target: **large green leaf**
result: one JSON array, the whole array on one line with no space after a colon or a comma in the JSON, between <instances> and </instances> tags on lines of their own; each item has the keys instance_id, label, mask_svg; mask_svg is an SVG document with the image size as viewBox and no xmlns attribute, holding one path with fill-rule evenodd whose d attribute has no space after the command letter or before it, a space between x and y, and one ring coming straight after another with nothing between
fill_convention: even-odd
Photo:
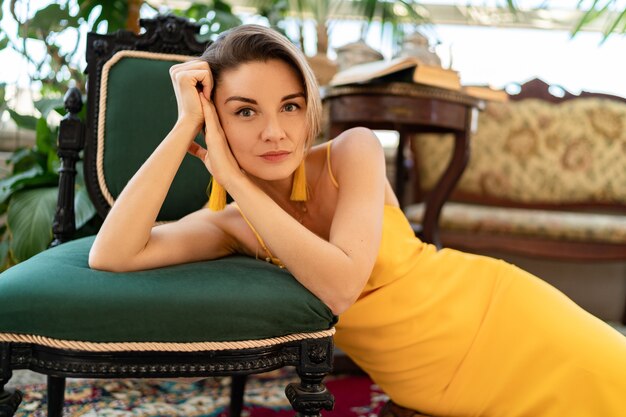
<instances>
[{"instance_id":1,"label":"large green leaf","mask_svg":"<svg viewBox=\"0 0 626 417\"><path fill-rule=\"evenodd\" d=\"M20 36L41 40L40 37L41 32L60 32L70 27L77 27L79 23L77 17L71 15L68 8L63 7L63 5L57 3L53 3L37 11L33 18L28 21L23 25L20 26Z\"/></svg>"},{"instance_id":2,"label":"large green leaf","mask_svg":"<svg viewBox=\"0 0 626 417\"><path fill-rule=\"evenodd\" d=\"M37 165L26 171L16 174L0 180L0 203L4 202L14 191L20 187L21 183L25 180L34 178L42 174L43 172L42 168Z\"/></svg>"},{"instance_id":3,"label":"large green leaf","mask_svg":"<svg viewBox=\"0 0 626 417\"><path fill-rule=\"evenodd\" d=\"M77 0L80 7L79 16L87 20L91 20L92 16L89 15L95 10L99 10L99 14L93 24L94 30L102 22L107 22L107 32L113 32L120 29L125 29L126 21L128 14L128 0Z\"/></svg>"},{"instance_id":4,"label":"large green leaf","mask_svg":"<svg viewBox=\"0 0 626 417\"><path fill-rule=\"evenodd\" d=\"M63 108L64 104L63 97L58 97L54 98L45 98L39 100L34 103L37 109L41 113L43 118L47 118L51 111L55 111L59 108Z\"/></svg>"},{"instance_id":5,"label":"large green leaf","mask_svg":"<svg viewBox=\"0 0 626 417\"><path fill-rule=\"evenodd\" d=\"M10 252L14 262L20 262L34 255L47 248L52 239L52 224L58 197L58 187L49 187L16 192L9 205L7 220L11 236L10 243ZM75 209L75 219L76 229L81 228L95 216L96 210L89 198L82 176L82 168L79 163L77 171L74 205ZM0 262L2 253L0 251Z\"/></svg>"},{"instance_id":6,"label":"large green leaf","mask_svg":"<svg viewBox=\"0 0 626 417\"><path fill-rule=\"evenodd\" d=\"M47 172L49 173L58 174L59 171L61 166L61 162L55 150L51 149L48 153L47 164Z\"/></svg>"},{"instance_id":7,"label":"large green leaf","mask_svg":"<svg viewBox=\"0 0 626 417\"><path fill-rule=\"evenodd\" d=\"M50 137L52 133L49 127L45 118L42 117L38 119L36 127L36 145L38 151L44 153L48 153L52 148L50 144Z\"/></svg>"},{"instance_id":8,"label":"large green leaf","mask_svg":"<svg viewBox=\"0 0 626 417\"><path fill-rule=\"evenodd\" d=\"M52 240L52 223L56 207L58 188L42 188L17 192L12 198L8 208L7 223L11 234L10 253L15 261L20 262L25 260L46 249Z\"/></svg>"},{"instance_id":9,"label":"large green leaf","mask_svg":"<svg viewBox=\"0 0 626 417\"><path fill-rule=\"evenodd\" d=\"M96 213L96 210L93 204L89 198L84 179L83 171L83 165L82 161L79 161L76 166L77 176L76 174L75 193L75 221L76 229L78 229L85 225L88 221L92 219Z\"/></svg>"},{"instance_id":10,"label":"large green leaf","mask_svg":"<svg viewBox=\"0 0 626 417\"><path fill-rule=\"evenodd\" d=\"M6 270L5 269L9 266L7 266L9 259L8 255L9 247L9 242L5 240L1 241L0 242L0 271Z\"/></svg>"},{"instance_id":11,"label":"large green leaf","mask_svg":"<svg viewBox=\"0 0 626 417\"><path fill-rule=\"evenodd\" d=\"M32 130L36 130L37 118L33 116L25 115L21 115L13 110L9 109L8 110L12 118L18 126L18 127L27 129Z\"/></svg>"},{"instance_id":12,"label":"large green leaf","mask_svg":"<svg viewBox=\"0 0 626 417\"><path fill-rule=\"evenodd\" d=\"M96 213L96 210L90 199L87 191L85 187L76 189L75 202L75 224L77 230L82 227L90 220L91 220Z\"/></svg>"},{"instance_id":13,"label":"large green leaf","mask_svg":"<svg viewBox=\"0 0 626 417\"><path fill-rule=\"evenodd\" d=\"M25 147L23 148L19 148L12 153L6 160L7 165L13 166L12 173L15 174L31 169L34 165L39 163L39 155L30 147Z\"/></svg>"},{"instance_id":14,"label":"large green leaf","mask_svg":"<svg viewBox=\"0 0 626 417\"><path fill-rule=\"evenodd\" d=\"M0 180L0 204L4 203L12 194L18 191L29 188L37 188L54 186L58 184L58 175L53 173L43 171L38 165L29 170L11 176L4 179Z\"/></svg>"}]
</instances>

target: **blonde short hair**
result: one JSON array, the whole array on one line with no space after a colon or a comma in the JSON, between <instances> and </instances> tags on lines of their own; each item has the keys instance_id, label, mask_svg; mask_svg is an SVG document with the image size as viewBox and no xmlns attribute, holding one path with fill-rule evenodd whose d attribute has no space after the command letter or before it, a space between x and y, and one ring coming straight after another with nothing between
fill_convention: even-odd
<instances>
[{"instance_id":1,"label":"blonde short hair","mask_svg":"<svg viewBox=\"0 0 626 417\"><path fill-rule=\"evenodd\" d=\"M291 41L275 30L258 25L251 24L238 26L223 33L207 48L201 58L209 64L215 84L217 85L223 72L233 69L242 64L253 61L265 61L273 59L281 60L291 66L299 76L303 86L307 107L306 113L307 129L306 147L311 146L321 131L322 105L317 81L304 55Z\"/></svg>"}]
</instances>

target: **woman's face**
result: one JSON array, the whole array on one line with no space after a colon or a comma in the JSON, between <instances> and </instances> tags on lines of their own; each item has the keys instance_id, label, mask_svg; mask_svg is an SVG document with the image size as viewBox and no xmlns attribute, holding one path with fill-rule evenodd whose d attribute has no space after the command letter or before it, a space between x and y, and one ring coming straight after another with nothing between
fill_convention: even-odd
<instances>
[{"instance_id":1,"label":"woman's face","mask_svg":"<svg viewBox=\"0 0 626 417\"><path fill-rule=\"evenodd\" d=\"M215 90L214 101L221 124L231 149L241 168L248 174L267 181L281 180L290 177L304 157L306 134L306 102L303 85L294 69L282 60L273 59L264 62L254 61L242 64L235 68L222 73Z\"/></svg>"}]
</instances>

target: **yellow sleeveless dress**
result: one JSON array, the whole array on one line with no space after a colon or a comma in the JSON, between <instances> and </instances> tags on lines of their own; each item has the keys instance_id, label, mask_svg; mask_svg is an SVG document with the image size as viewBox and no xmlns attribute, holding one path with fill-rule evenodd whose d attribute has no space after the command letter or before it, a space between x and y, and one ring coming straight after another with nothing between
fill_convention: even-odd
<instances>
[{"instance_id":1,"label":"yellow sleeveless dress","mask_svg":"<svg viewBox=\"0 0 626 417\"><path fill-rule=\"evenodd\" d=\"M460 417L626 417L626 337L580 308L559 291L532 275L502 261L448 249L438 250L416 238L403 212L397 207L385 206L381 247L371 276L356 303L340 316L335 337L336 345L346 353L398 404L433 416ZM269 251L257 235L271 262L282 265Z\"/></svg>"},{"instance_id":2,"label":"yellow sleeveless dress","mask_svg":"<svg viewBox=\"0 0 626 417\"><path fill-rule=\"evenodd\" d=\"M626 338L606 324L584 311L556 289L530 274L502 261L448 249L439 250L416 239L409 224L400 208L385 206L382 243L373 272L357 302L339 317L335 341L397 404L435 416L552 417L626 417Z\"/></svg>"}]
</instances>

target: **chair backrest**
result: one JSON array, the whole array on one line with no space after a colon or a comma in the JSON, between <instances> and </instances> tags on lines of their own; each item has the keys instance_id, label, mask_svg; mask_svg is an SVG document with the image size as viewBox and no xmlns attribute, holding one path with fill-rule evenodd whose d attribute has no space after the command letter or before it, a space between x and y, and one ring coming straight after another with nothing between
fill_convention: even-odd
<instances>
[{"instance_id":1,"label":"chair backrest","mask_svg":"<svg viewBox=\"0 0 626 417\"><path fill-rule=\"evenodd\" d=\"M191 59L204 51L208 43L195 40L199 27L183 19L172 16L159 16L155 19L142 20L141 25L147 30L139 36L125 30L107 35L91 33L87 37L88 109L86 125L84 165L86 186L99 214L104 217L128 181L173 127L177 116L177 105L168 70L174 64ZM207 202L206 189L210 176L201 162L187 154L176 176L157 220L162 221L175 220L203 206Z\"/></svg>"}]
</instances>

